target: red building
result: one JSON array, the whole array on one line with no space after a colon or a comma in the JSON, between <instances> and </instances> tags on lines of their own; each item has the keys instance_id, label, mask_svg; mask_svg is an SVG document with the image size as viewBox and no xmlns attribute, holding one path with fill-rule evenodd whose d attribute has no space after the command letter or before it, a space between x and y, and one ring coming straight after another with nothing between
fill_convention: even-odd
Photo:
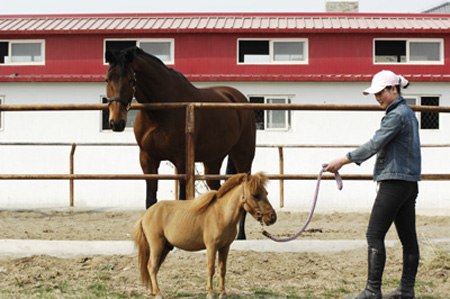
<instances>
[{"instance_id":1,"label":"red building","mask_svg":"<svg viewBox=\"0 0 450 299\"><path fill-rule=\"evenodd\" d=\"M157 48L172 56L167 62L194 81L368 81L371 75L387 65L400 73L410 76L419 77L421 81L448 81L450 49L445 46L449 41L450 16L446 15L332 14L173 14L165 15L144 14L140 15L96 15L0 16L0 81L101 81L106 69L103 60L105 48L123 45L161 43ZM7 51L10 45L28 40L42 44L41 63L30 64L5 62L3 57L16 54ZM291 56L286 59L271 57L277 51ZM261 60L245 60L244 56L261 56ZM11 78L16 72L18 76Z\"/></svg>"},{"instance_id":2,"label":"red building","mask_svg":"<svg viewBox=\"0 0 450 299\"><path fill-rule=\"evenodd\" d=\"M137 45L182 73L197 86L231 85L239 89L253 102L311 104L375 104L372 99L361 94L375 73L383 69L389 69L406 77L413 83L402 95L412 104L450 106L450 15L418 14L346 14L338 13L234 14L169 14L0 16L0 104L101 103L105 95L104 76L108 67L104 60L104 51ZM259 111L257 141L258 145L333 144L362 144L379 125L381 112L347 112L331 113L300 111ZM126 143L135 141L130 128L119 135L106 130L101 111L82 112L34 113L0 112L0 142L105 142ZM5 173L42 173L42 169L50 173L67 173L67 157L71 147L46 149L23 146L12 155L11 147L0 146L0 172ZM76 205L142 206L145 190L143 182L127 181L120 184L112 182L77 182ZM77 149L76 173L141 173L135 148L119 147ZM42 205L66 205L67 183L39 182L32 188L22 182L0 182L2 205L30 204L29 199ZM285 150L285 173L316 173L318 165L348 150L343 148L328 150ZM450 119L446 114L418 113L423 144L450 144ZM345 207L364 208L370 205L374 195L366 192L368 182L357 182L352 189L356 192L335 194L325 190L323 204L329 209L339 209ZM445 186L426 183L421 187L421 194L433 194L418 202L418 209L449 210L450 202ZM313 190L309 182L287 182L285 186L285 206L306 207L311 197L302 190ZM449 173L443 163L448 155L445 149L425 148L423 152L424 173ZM278 173L277 149L258 148L253 170ZM372 162L358 168L348 168L352 173L372 173ZM171 183L160 186L161 198L172 198ZM277 184L271 184L271 194L278 194ZM39 156L23 164L23 156ZM174 173L170 165L163 165L164 171ZM116 156L121 156L122 165L117 163ZM361 194L367 195L367 201L361 200ZM272 203L277 206L277 197Z\"/></svg>"}]
</instances>

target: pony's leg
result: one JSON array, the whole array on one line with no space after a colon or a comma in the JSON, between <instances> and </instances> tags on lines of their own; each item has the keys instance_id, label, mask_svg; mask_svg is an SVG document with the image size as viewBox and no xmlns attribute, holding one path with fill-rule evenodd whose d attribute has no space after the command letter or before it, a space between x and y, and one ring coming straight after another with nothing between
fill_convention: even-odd
<instances>
[{"instance_id":1,"label":"pony's leg","mask_svg":"<svg viewBox=\"0 0 450 299\"><path fill-rule=\"evenodd\" d=\"M161 264L168 252L164 253L165 249L168 250L165 246L165 240L152 240L151 243L152 244L151 248L151 252L148 267L149 265L149 272L153 288L153 293L155 296L155 298L162 299L163 297L158 284L157 278L157 274L160 268Z\"/></svg>"},{"instance_id":2,"label":"pony's leg","mask_svg":"<svg viewBox=\"0 0 450 299\"><path fill-rule=\"evenodd\" d=\"M148 286L150 290L150 293L153 297L155 294L153 290L153 282L150 274L151 264L151 258L149 258L147 262L147 270L149 274L149 282Z\"/></svg>"},{"instance_id":3,"label":"pony's leg","mask_svg":"<svg viewBox=\"0 0 450 299\"><path fill-rule=\"evenodd\" d=\"M214 298L213 283L213 278L215 270L215 262L216 254L217 250L215 248L211 248L207 247L207 266L208 272L207 291L208 293L207 298L210 299Z\"/></svg>"},{"instance_id":4,"label":"pony's leg","mask_svg":"<svg viewBox=\"0 0 450 299\"><path fill-rule=\"evenodd\" d=\"M157 174L160 162L150 158L146 151L140 149L140 163L144 174ZM149 207L157 202L157 198L158 180L146 180L146 208L148 209Z\"/></svg>"},{"instance_id":5,"label":"pony's leg","mask_svg":"<svg viewBox=\"0 0 450 299\"><path fill-rule=\"evenodd\" d=\"M225 281L226 269L227 259L229 251L229 245L225 247L220 249L219 252L219 274L220 276L219 281L219 285L220 299L224 299L226 298Z\"/></svg>"}]
</instances>

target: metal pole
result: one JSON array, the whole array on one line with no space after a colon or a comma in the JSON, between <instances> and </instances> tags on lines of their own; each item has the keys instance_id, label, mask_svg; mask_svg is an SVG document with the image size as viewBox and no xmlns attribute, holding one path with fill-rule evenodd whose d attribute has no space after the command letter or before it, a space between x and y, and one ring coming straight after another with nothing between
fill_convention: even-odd
<instances>
[{"instance_id":1,"label":"metal pole","mask_svg":"<svg viewBox=\"0 0 450 299\"><path fill-rule=\"evenodd\" d=\"M194 105L190 104L186 108L186 199L194 199L195 195L195 142L194 144L195 136L195 110Z\"/></svg>"},{"instance_id":2,"label":"metal pole","mask_svg":"<svg viewBox=\"0 0 450 299\"><path fill-rule=\"evenodd\" d=\"M73 143L72 146L70 154L70 175L73 175L74 173L74 156L76 148L76 143ZM70 207L74 207L74 180L72 179L70 179Z\"/></svg>"},{"instance_id":3,"label":"metal pole","mask_svg":"<svg viewBox=\"0 0 450 299\"><path fill-rule=\"evenodd\" d=\"M279 174L282 175L284 174L284 164L283 147L279 146L281 147L278 147L279 155ZM279 180L280 188L280 208L283 208L284 206L284 180L282 179Z\"/></svg>"}]
</instances>

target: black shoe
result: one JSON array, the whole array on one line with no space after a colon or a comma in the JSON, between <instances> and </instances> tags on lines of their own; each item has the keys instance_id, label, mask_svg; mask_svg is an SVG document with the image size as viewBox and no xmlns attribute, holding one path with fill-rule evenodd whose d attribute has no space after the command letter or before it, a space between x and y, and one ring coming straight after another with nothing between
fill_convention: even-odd
<instances>
[{"instance_id":1,"label":"black shoe","mask_svg":"<svg viewBox=\"0 0 450 299\"><path fill-rule=\"evenodd\" d=\"M383 295L383 299L415 299L415 295L413 291L412 293L410 292L402 291L402 286L399 286L396 290L390 293Z\"/></svg>"},{"instance_id":2,"label":"black shoe","mask_svg":"<svg viewBox=\"0 0 450 299\"><path fill-rule=\"evenodd\" d=\"M390 293L383 296L383 298L388 299L414 299L415 297L414 287L419 261L419 254L404 254L403 259L403 268L401 282L399 287L394 291Z\"/></svg>"},{"instance_id":3,"label":"black shoe","mask_svg":"<svg viewBox=\"0 0 450 299\"><path fill-rule=\"evenodd\" d=\"M359 294L358 295L345 298L346 299L382 299L383 297L381 291L378 291L374 292L367 289L365 289Z\"/></svg>"},{"instance_id":4,"label":"black shoe","mask_svg":"<svg viewBox=\"0 0 450 299\"><path fill-rule=\"evenodd\" d=\"M369 248L368 253L368 278L367 283L365 289L360 294L356 296L348 297L345 299L382 299L381 286L383 270L384 270L385 262L386 257L384 252L380 252L374 248Z\"/></svg>"}]
</instances>

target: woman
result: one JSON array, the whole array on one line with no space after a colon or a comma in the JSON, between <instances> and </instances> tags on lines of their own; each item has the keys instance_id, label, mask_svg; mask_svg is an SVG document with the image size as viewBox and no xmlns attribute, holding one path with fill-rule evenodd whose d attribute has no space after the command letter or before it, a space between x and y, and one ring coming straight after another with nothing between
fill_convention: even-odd
<instances>
[{"instance_id":1,"label":"woman","mask_svg":"<svg viewBox=\"0 0 450 299\"><path fill-rule=\"evenodd\" d=\"M372 139L357 149L338 159L331 161L325 170L335 174L342 166L353 162L359 165L377 153L373 179L379 183L379 189L372 210L366 236L368 243L368 276L366 288L358 295L349 298L361 299L370 298L382 298L381 285L386 256L385 251L384 238L390 226L394 221L403 249L403 272L399 288L384 298L414 298L414 287L419 259L419 249L417 240L415 218L415 203L418 192L418 183L421 179L421 158L418 122L413 112L401 96L401 86L407 88L408 81L390 71L381 71L374 76L370 87L363 91L363 95L374 94L377 101L386 112L382 120L380 129L376 131Z\"/></svg>"}]
</instances>

